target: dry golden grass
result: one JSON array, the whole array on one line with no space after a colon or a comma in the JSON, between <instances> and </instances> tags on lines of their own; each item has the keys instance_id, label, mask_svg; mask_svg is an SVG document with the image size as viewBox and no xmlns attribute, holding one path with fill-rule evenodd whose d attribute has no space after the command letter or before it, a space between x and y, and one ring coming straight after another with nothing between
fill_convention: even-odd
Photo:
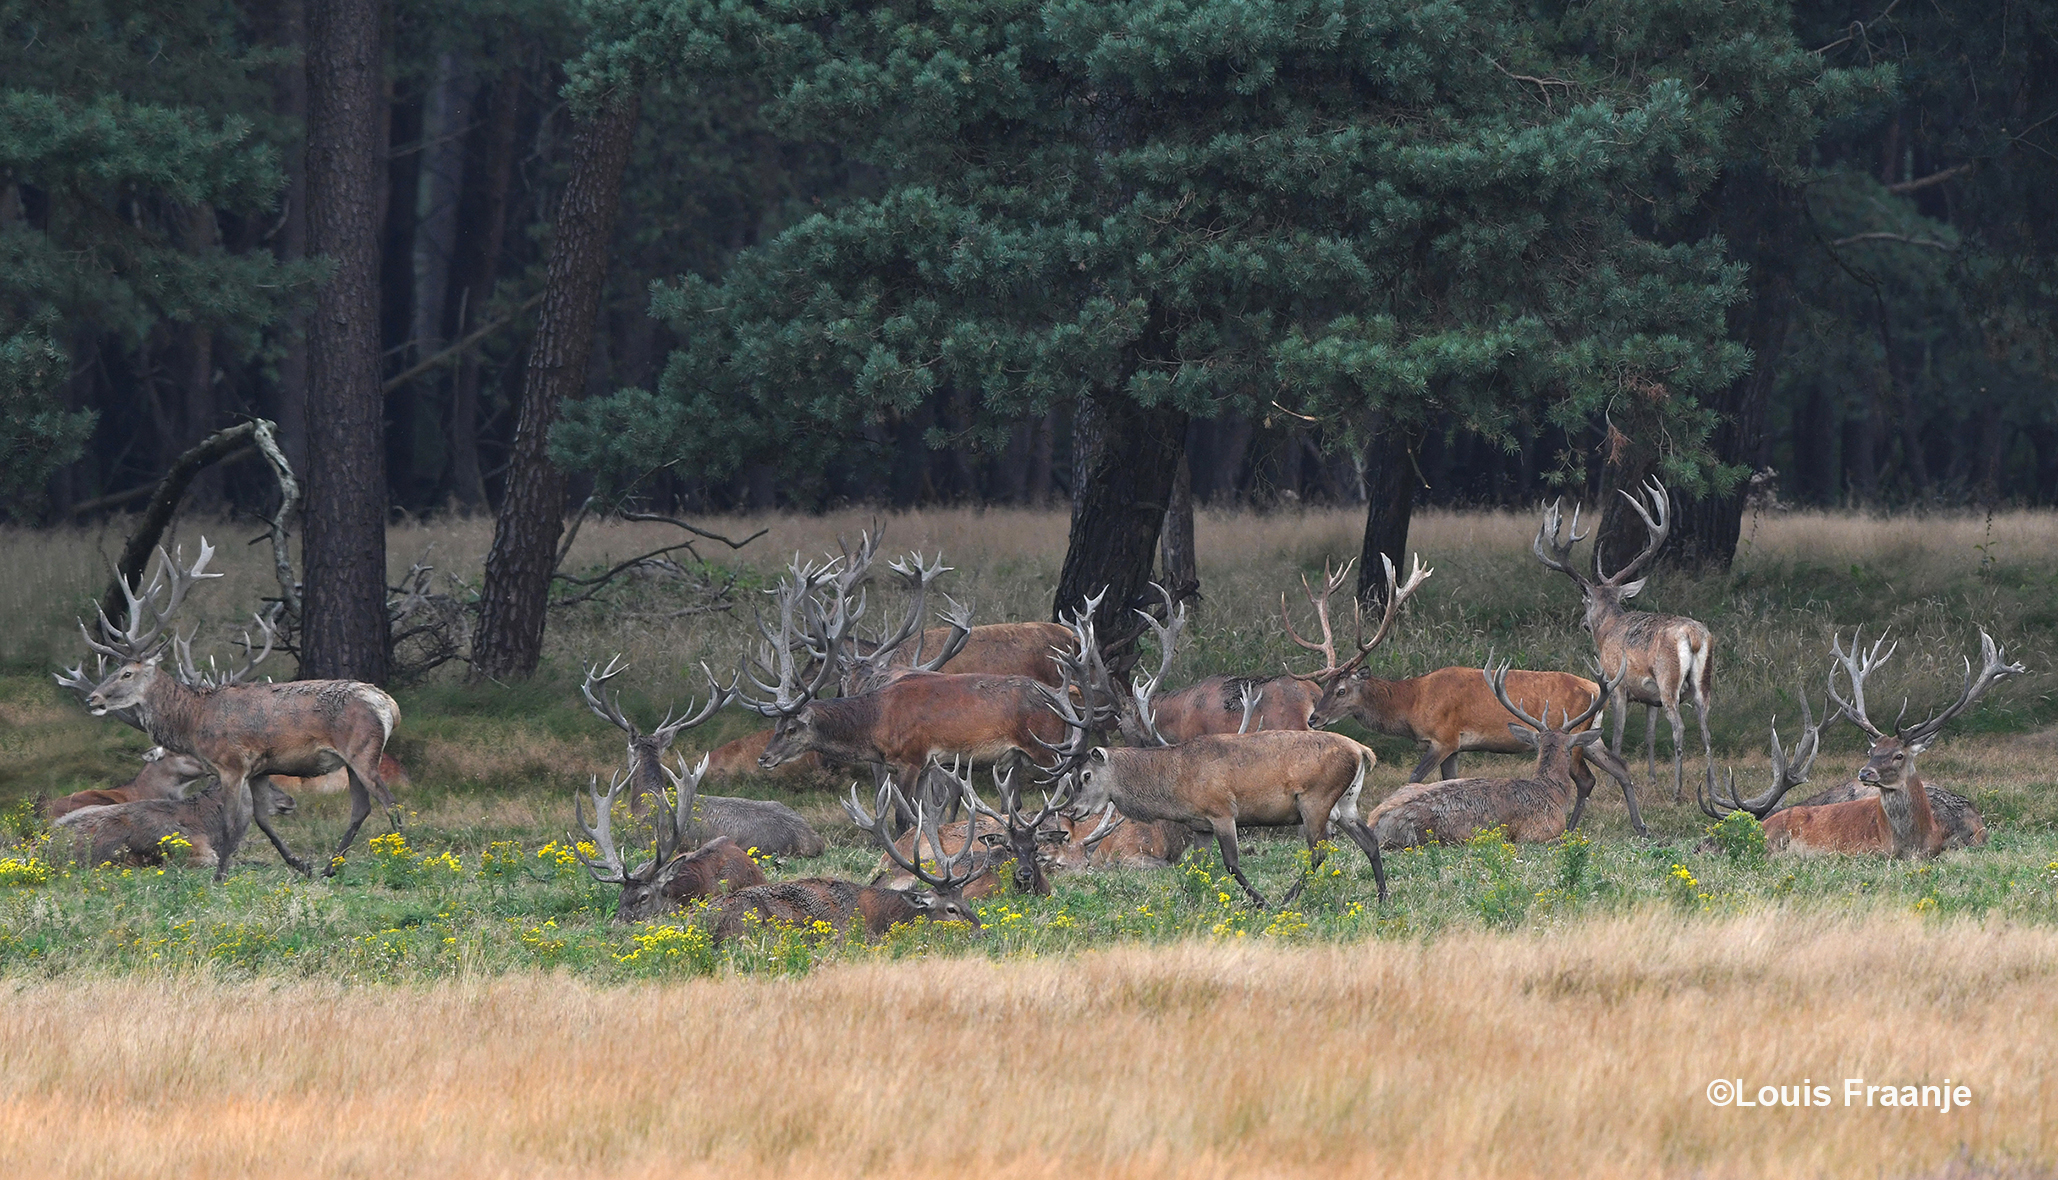
<instances>
[{"instance_id":1,"label":"dry golden grass","mask_svg":"<svg viewBox=\"0 0 2058 1180\"><path fill-rule=\"evenodd\" d=\"M1533 934L1310 948L1193 944L1038 961L946 960L830 968L802 980L715 980L602 991L559 977L483 979L416 990L180 981L37 984L17 987L0 1012L0 1170L56 1176L950 1175L1897 1176L1932 1173L1960 1157L2020 1166L2058 1159L2058 1030L2048 1000L2058 981L2058 932L1875 916L1802 918L1774 911L1709 924L1653 913ZM1843 1078L1970 1085L1971 1108L1950 1113L1843 1108ZM1703 1088L1718 1075L1757 1084L1828 1083L1830 1109L1740 1110L1711 1106Z\"/></svg>"}]
</instances>

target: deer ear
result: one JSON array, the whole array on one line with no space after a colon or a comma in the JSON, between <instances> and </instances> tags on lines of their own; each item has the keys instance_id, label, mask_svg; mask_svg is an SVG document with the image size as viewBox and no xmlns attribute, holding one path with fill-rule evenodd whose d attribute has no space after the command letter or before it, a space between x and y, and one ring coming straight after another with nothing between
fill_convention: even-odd
<instances>
[{"instance_id":1,"label":"deer ear","mask_svg":"<svg viewBox=\"0 0 2058 1180\"><path fill-rule=\"evenodd\" d=\"M1638 579L1620 586L1620 599L1626 601L1638 595L1644 587L1647 579Z\"/></svg>"},{"instance_id":2,"label":"deer ear","mask_svg":"<svg viewBox=\"0 0 2058 1180\"><path fill-rule=\"evenodd\" d=\"M1534 748L1537 744L1537 734L1531 728L1515 723L1508 723L1508 728L1514 738L1526 746Z\"/></svg>"},{"instance_id":3,"label":"deer ear","mask_svg":"<svg viewBox=\"0 0 2058 1180\"><path fill-rule=\"evenodd\" d=\"M1923 739L1907 743L1904 748L1911 755L1919 754L1926 750L1934 739Z\"/></svg>"},{"instance_id":4,"label":"deer ear","mask_svg":"<svg viewBox=\"0 0 2058 1180\"><path fill-rule=\"evenodd\" d=\"M1090 753L1089 760L1105 764L1110 761L1109 753L1107 747L1096 747Z\"/></svg>"},{"instance_id":5,"label":"deer ear","mask_svg":"<svg viewBox=\"0 0 2058 1180\"><path fill-rule=\"evenodd\" d=\"M152 669L156 669L159 665L162 659L162 652L148 656L148 657L142 661L143 666Z\"/></svg>"},{"instance_id":6,"label":"deer ear","mask_svg":"<svg viewBox=\"0 0 2058 1180\"><path fill-rule=\"evenodd\" d=\"M1572 736L1570 744L1574 747L1583 747L1596 744L1601 741L1604 735L1603 730L1597 728L1583 731Z\"/></svg>"}]
</instances>

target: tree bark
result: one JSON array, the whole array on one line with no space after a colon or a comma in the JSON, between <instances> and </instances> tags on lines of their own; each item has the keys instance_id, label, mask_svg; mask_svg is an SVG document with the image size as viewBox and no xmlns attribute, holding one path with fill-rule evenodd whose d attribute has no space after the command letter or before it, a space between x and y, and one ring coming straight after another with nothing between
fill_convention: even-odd
<instances>
[{"instance_id":1,"label":"tree bark","mask_svg":"<svg viewBox=\"0 0 2058 1180\"><path fill-rule=\"evenodd\" d=\"M1383 411L1373 414L1365 456L1364 484L1367 501L1367 514L1356 589L1357 599L1369 610L1383 608L1386 589L1382 556L1393 563L1397 571L1405 572L1407 541L1415 497L1419 482L1409 447L1409 435L1404 427Z\"/></svg>"},{"instance_id":2,"label":"tree bark","mask_svg":"<svg viewBox=\"0 0 2058 1180\"><path fill-rule=\"evenodd\" d=\"M1200 582L1198 575L1190 455L1183 447L1178 461L1163 526L1161 549L1162 583L1181 600L1200 596Z\"/></svg>"},{"instance_id":3,"label":"tree bark","mask_svg":"<svg viewBox=\"0 0 2058 1180\"><path fill-rule=\"evenodd\" d=\"M462 338L474 323L484 322L497 279L504 238L509 194L512 187L522 88L520 70L509 68L492 84L490 112L475 154L467 156L451 287L456 304L447 317L450 338ZM476 349L462 356L453 382L449 428L449 492L462 511L479 512L488 506L479 446L481 361Z\"/></svg>"},{"instance_id":4,"label":"tree bark","mask_svg":"<svg viewBox=\"0 0 2058 1180\"><path fill-rule=\"evenodd\" d=\"M571 171L556 218L542 311L529 355L511 463L481 592L481 612L473 658L474 679L521 679L533 674L540 659L550 583L565 506L565 478L547 454L549 434L563 400L584 391L621 186L640 110L638 95L619 96L580 124L574 135Z\"/></svg>"},{"instance_id":5,"label":"tree bark","mask_svg":"<svg viewBox=\"0 0 2058 1180\"><path fill-rule=\"evenodd\" d=\"M1151 606L1157 600L1149 590L1161 529L1183 452L1188 414L1164 407L1144 408L1123 393L1104 391L1078 398L1074 414L1072 513L1068 549L1054 600L1053 619L1073 610L1095 595L1103 595L1095 617L1102 643L1111 645L1138 632L1138 621L1132 610Z\"/></svg>"},{"instance_id":6,"label":"tree bark","mask_svg":"<svg viewBox=\"0 0 2058 1180\"><path fill-rule=\"evenodd\" d=\"M389 656L385 604L385 529L386 499L378 341L378 229L385 174L380 148L386 108L382 98L381 20L378 0L327 0L308 8L307 68L308 96L307 178L309 251L329 258L334 272L318 292L309 325L306 421L308 439L307 500L303 537L306 590L300 675L383 683Z\"/></svg>"}]
</instances>

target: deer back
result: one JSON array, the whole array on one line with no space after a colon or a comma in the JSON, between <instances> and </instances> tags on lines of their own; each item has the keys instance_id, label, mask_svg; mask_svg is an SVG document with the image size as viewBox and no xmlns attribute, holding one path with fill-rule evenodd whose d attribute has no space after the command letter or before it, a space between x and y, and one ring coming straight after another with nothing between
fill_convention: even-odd
<instances>
[{"instance_id":1,"label":"deer back","mask_svg":"<svg viewBox=\"0 0 2058 1180\"><path fill-rule=\"evenodd\" d=\"M806 926L818 921L827 923L839 933L847 929L853 916L858 914L859 896L865 887L832 878L810 878L800 880L769 883L738 890L714 903L714 937L717 942L755 932L759 928L771 924Z\"/></svg>"},{"instance_id":2,"label":"deer back","mask_svg":"<svg viewBox=\"0 0 2058 1180\"><path fill-rule=\"evenodd\" d=\"M1838 853L1850 855L1890 855L1894 845L1894 833L1877 796L1817 806L1797 806L1775 812L1763 822L1768 851L1802 853Z\"/></svg>"},{"instance_id":3,"label":"deer back","mask_svg":"<svg viewBox=\"0 0 2058 1180\"><path fill-rule=\"evenodd\" d=\"M220 785L190 797L173 800L147 800L79 808L57 820L52 827L72 835L74 862L85 868L111 863L124 866L154 865L163 862L163 838L177 833L191 845L186 864L195 867L215 867L218 849L228 845Z\"/></svg>"},{"instance_id":4,"label":"deer back","mask_svg":"<svg viewBox=\"0 0 2058 1180\"><path fill-rule=\"evenodd\" d=\"M1316 708L1317 723L1325 724L1347 714L1374 731L1460 750L1506 753L1528 752L1532 747L1514 738L1507 729L1508 714L1477 667L1446 667L1415 678L1393 680L1355 675L1337 678ZM1547 708L1555 715L1570 717L1586 709L1601 690L1591 679L1561 672L1509 670L1505 686L1513 701L1537 717ZM1599 728L1602 719L1597 715L1581 728Z\"/></svg>"},{"instance_id":5,"label":"deer back","mask_svg":"<svg viewBox=\"0 0 2058 1180\"><path fill-rule=\"evenodd\" d=\"M695 811L696 831L706 836L717 836L732 839L742 848L780 856L812 857L821 855L826 848L822 837L793 809L775 801L699 795Z\"/></svg>"},{"instance_id":6,"label":"deer back","mask_svg":"<svg viewBox=\"0 0 2058 1180\"><path fill-rule=\"evenodd\" d=\"M1942 830L1942 850L1983 846L1988 841L1988 833L1978 809L1969 799L1925 781L1924 790L1935 824ZM1853 779L1800 801L1795 807L1814 807L1879 797L1879 789Z\"/></svg>"},{"instance_id":7,"label":"deer back","mask_svg":"<svg viewBox=\"0 0 2058 1180\"><path fill-rule=\"evenodd\" d=\"M1096 749L1081 774L1082 790L1077 806L1091 812L1110 800L1132 820L1162 821L1205 826L1219 818L1232 817L1240 824L1275 826L1302 822L1302 796L1327 797L1320 809L1325 815L1357 777L1361 756L1371 752L1349 738L1328 731L1263 731L1240 735L1204 735L1178 746Z\"/></svg>"},{"instance_id":8,"label":"deer back","mask_svg":"<svg viewBox=\"0 0 2058 1180\"><path fill-rule=\"evenodd\" d=\"M1053 646L1068 654L1077 650L1071 630L1060 624L1045 622L1019 622L981 625L971 629L962 649L938 670L953 674L976 674L1026 677L1057 688L1060 684L1057 665L1052 658ZM919 654L913 641L898 646L887 658L888 667L908 668L919 655L925 658L944 649L953 632L949 627L926 629L921 635Z\"/></svg>"},{"instance_id":9,"label":"deer back","mask_svg":"<svg viewBox=\"0 0 2058 1180\"><path fill-rule=\"evenodd\" d=\"M1175 745L1205 734L1237 734L1243 725L1246 696L1256 692L1259 701L1250 721L1250 730L1309 730L1309 717L1320 695L1319 685L1311 679L1289 675L1261 677L1219 675L1208 677L1184 689L1157 697L1153 705L1157 730Z\"/></svg>"}]
</instances>

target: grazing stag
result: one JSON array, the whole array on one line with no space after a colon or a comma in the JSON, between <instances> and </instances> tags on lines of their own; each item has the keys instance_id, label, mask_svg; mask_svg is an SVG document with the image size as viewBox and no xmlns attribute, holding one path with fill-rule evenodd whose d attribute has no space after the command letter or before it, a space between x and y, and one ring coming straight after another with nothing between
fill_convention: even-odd
<instances>
[{"instance_id":1,"label":"grazing stag","mask_svg":"<svg viewBox=\"0 0 2058 1180\"><path fill-rule=\"evenodd\" d=\"M1640 552L1612 575L1603 574L1599 544L1593 552L1594 578L1584 578L1570 562L1570 551L1586 535L1579 532L1576 505L1569 540L1560 540L1561 514L1555 502L1547 511L1532 548L1539 562L1570 577L1583 593L1585 626L1595 641L1603 668L1626 664L1629 673L1613 693L1614 725L1610 750L1620 761L1628 701L1646 705L1649 776L1656 777L1657 709L1665 713L1673 734L1675 801L1683 800L1683 719L1679 708L1686 692L1691 689L1703 740L1707 778L1712 783L1713 761L1707 714L1712 694L1712 639L1706 626L1690 618L1632 610L1623 605L1643 589L1644 579L1635 576L1647 568L1669 537L1669 500L1663 485L1654 479L1640 490L1652 503L1648 512L1637 496L1622 493L1646 526L1648 541Z\"/></svg>"},{"instance_id":2,"label":"grazing stag","mask_svg":"<svg viewBox=\"0 0 2058 1180\"><path fill-rule=\"evenodd\" d=\"M960 640L958 625L925 629L911 643L904 641L879 654L881 645L870 641L853 641L853 648L860 657L877 657L880 662L876 677L921 667L946 673L1021 676L1057 687L1058 673L1051 651L1069 651L1073 633L1061 624L1046 622L1016 622L968 626ZM961 646L939 660L936 654L951 652L953 641Z\"/></svg>"},{"instance_id":3,"label":"grazing stag","mask_svg":"<svg viewBox=\"0 0 2058 1180\"><path fill-rule=\"evenodd\" d=\"M1596 692L1580 714L1560 714L1560 724L1551 726L1549 706L1534 717L1511 698L1507 685L1510 668L1505 663L1482 671L1482 678L1505 712L1517 720L1505 725L1520 743L1536 750L1537 762L1528 777L1455 779L1406 785L1375 807L1367 821L1383 848L1404 848L1432 842L1462 843L1480 832L1502 826L1512 842L1544 842L1558 837L1576 822L1586 794L1571 776L1572 752L1591 748L1596 762L1627 785L1627 774L1598 746L1604 734L1588 725L1607 701L1604 692Z\"/></svg>"},{"instance_id":4,"label":"grazing stag","mask_svg":"<svg viewBox=\"0 0 2058 1180\"><path fill-rule=\"evenodd\" d=\"M1225 866L1258 907L1268 904L1239 868L1238 827L1300 825L1311 852L1310 869L1286 893L1282 903L1291 903L1323 861L1332 822L1361 847L1373 868L1380 902L1387 900L1386 876L1378 845L1358 815L1357 801L1376 756L1371 750L1341 735L1322 731L1288 730L1202 735L1175 746L1157 729L1152 698L1168 669L1186 611L1173 606L1166 624L1138 610L1158 639L1162 661L1156 674L1138 679L1122 712L1124 724L1150 745L1133 748L1096 747L1086 752L1076 773L1075 808L1091 813L1111 804L1128 819L1174 823L1215 834ZM1088 687L1083 705L1072 702L1069 693L1047 692L1050 710L1064 721L1075 742L1092 727L1102 707L1092 698L1113 694L1104 665L1099 664L1090 616L1081 613L1071 621L1079 642L1066 676Z\"/></svg>"},{"instance_id":5,"label":"grazing stag","mask_svg":"<svg viewBox=\"0 0 2058 1180\"><path fill-rule=\"evenodd\" d=\"M1953 795L1948 820L1939 817L1935 803L1936 791L1923 781L1916 767L1917 756L1932 744L1947 723L1983 696L1999 679L2024 672L2022 664L2008 664L1989 634L1982 630L1982 666L1976 676L1968 658L1962 691L1956 701L1928 719L1888 735L1869 720L1864 681L1896 650L1882 638L1862 653L1857 635L1848 653L1837 639L1832 648L1851 689L1849 699L1837 693L1833 669L1830 693L1839 710L1873 740L1855 784L1823 793L1834 802L1810 802L1774 812L1783 796L1801 781L1778 781L1768 793L1747 802L1732 796L1703 809L1711 814L1742 808L1764 821L1769 850L1891 856L1896 859L1931 858L1948 849L1982 842L1986 831L1974 808Z\"/></svg>"},{"instance_id":6,"label":"grazing stag","mask_svg":"<svg viewBox=\"0 0 2058 1180\"><path fill-rule=\"evenodd\" d=\"M390 809L395 803L378 772L381 755L400 714L394 699L375 686L352 681L329 680L250 685L236 682L271 650L271 631L261 615L267 646L239 671L190 685L160 665L171 619L192 585L203 578L214 551L203 539L199 559L183 570L161 548L159 573L139 596L120 580L127 603L127 623L118 629L103 613L98 620L104 643L81 627L104 672L110 658L119 665L86 694L85 702L93 716L113 714L144 730L161 747L200 758L220 776L221 841L213 846L217 881L224 879L232 857L253 819L293 869L307 875L312 869L294 855L253 802L253 780L274 772L305 777L346 769L350 776L352 817L325 870L332 875L369 813L374 793ZM75 689L89 683L80 665L57 679Z\"/></svg>"},{"instance_id":7,"label":"grazing stag","mask_svg":"<svg viewBox=\"0 0 2058 1180\"><path fill-rule=\"evenodd\" d=\"M844 805L856 825L874 835L888 851L887 855L920 886L907 888L867 885L831 878L814 878L760 885L732 893L712 904L714 940L719 942L749 933L756 924L803 926L821 922L841 932L861 923L868 938L878 938L895 926L924 918L968 923L976 934L983 928L976 910L964 897L963 890L981 871L975 860L976 841L961 842L956 852L938 855L932 872L919 857L901 854L887 828L887 814L910 809L890 775L880 774L874 813L867 814L859 801L854 784ZM917 826L932 849L943 849L933 812L918 803L913 806Z\"/></svg>"},{"instance_id":8,"label":"grazing stag","mask_svg":"<svg viewBox=\"0 0 2058 1180\"><path fill-rule=\"evenodd\" d=\"M575 794L575 819L595 848L598 860L590 860L575 845L574 853L596 882L621 888L615 916L620 922L645 921L690 902L765 883L766 878L757 862L730 836L718 836L694 848L692 844L695 794L706 764L677 780L677 805L659 788L654 857L633 870L625 869L611 832L611 815L616 799L634 775L616 773L603 796L594 777L587 788L596 808L596 821L589 825L583 817L583 804Z\"/></svg>"},{"instance_id":9,"label":"grazing stag","mask_svg":"<svg viewBox=\"0 0 2058 1180\"><path fill-rule=\"evenodd\" d=\"M674 775L664 760L670 745L681 731L703 723L729 701L734 689L721 686L709 675L711 694L705 706L674 721L669 712L654 731L643 733L623 712L618 695L603 697L604 685L627 668L618 654L602 669L589 666L580 692L594 713L618 727L627 735L631 813L641 814L641 801L654 797L662 799L668 777L676 785L689 779L696 792L709 760L704 757L699 771L686 772L683 758L679 761L683 775ZM707 795L698 797L698 808L680 822L693 824L705 836L730 836L743 847L783 856L818 856L826 848L822 839L798 813L778 802Z\"/></svg>"},{"instance_id":10,"label":"grazing stag","mask_svg":"<svg viewBox=\"0 0 2058 1180\"><path fill-rule=\"evenodd\" d=\"M787 762L772 770L763 769L759 763L775 731L768 728L725 743L706 753L711 778L720 779L746 775L768 774L784 778L800 778L816 776L830 768L820 757L812 752Z\"/></svg>"}]
</instances>

